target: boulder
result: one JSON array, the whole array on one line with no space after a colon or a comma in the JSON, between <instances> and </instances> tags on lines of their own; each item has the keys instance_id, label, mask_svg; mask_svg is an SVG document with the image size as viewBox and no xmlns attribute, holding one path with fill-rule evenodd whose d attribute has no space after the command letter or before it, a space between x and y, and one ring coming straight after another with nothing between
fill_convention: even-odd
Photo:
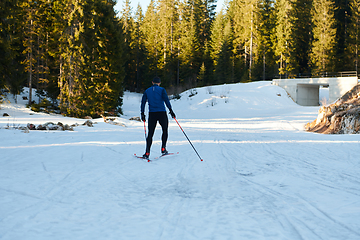
<instances>
[{"instance_id":1,"label":"boulder","mask_svg":"<svg viewBox=\"0 0 360 240\"><path fill-rule=\"evenodd\" d=\"M58 122L57 125L63 128L64 128L64 124L60 122Z\"/></svg>"},{"instance_id":2,"label":"boulder","mask_svg":"<svg viewBox=\"0 0 360 240\"><path fill-rule=\"evenodd\" d=\"M28 123L27 126L28 129L31 130L36 130L36 126L34 124Z\"/></svg>"},{"instance_id":3,"label":"boulder","mask_svg":"<svg viewBox=\"0 0 360 240\"><path fill-rule=\"evenodd\" d=\"M33 130L48 130L54 131L61 130L65 131L66 130L72 131L74 130L73 128L77 126L78 126L78 124L74 124L70 126L67 124L64 125L63 123L59 122L56 124L52 122L47 122L44 124L40 124L37 126L33 125L35 124L28 123L26 129L28 130L26 131ZM25 129L21 129L19 130L23 130Z\"/></svg>"},{"instance_id":4,"label":"boulder","mask_svg":"<svg viewBox=\"0 0 360 240\"><path fill-rule=\"evenodd\" d=\"M141 122L141 121L140 117L132 117L128 120L132 120Z\"/></svg>"},{"instance_id":5,"label":"boulder","mask_svg":"<svg viewBox=\"0 0 360 240\"><path fill-rule=\"evenodd\" d=\"M91 120L87 120L83 125L85 125L89 127L93 127L93 122Z\"/></svg>"},{"instance_id":6,"label":"boulder","mask_svg":"<svg viewBox=\"0 0 360 240\"><path fill-rule=\"evenodd\" d=\"M37 130L47 130L47 129L46 125L43 125L41 124L37 126L36 129Z\"/></svg>"},{"instance_id":7,"label":"boulder","mask_svg":"<svg viewBox=\"0 0 360 240\"><path fill-rule=\"evenodd\" d=\"M65 124L63 128L63 130L72 131L74 131L73 126L69 126L68 124Z\"/></svg>"}]
</instances>

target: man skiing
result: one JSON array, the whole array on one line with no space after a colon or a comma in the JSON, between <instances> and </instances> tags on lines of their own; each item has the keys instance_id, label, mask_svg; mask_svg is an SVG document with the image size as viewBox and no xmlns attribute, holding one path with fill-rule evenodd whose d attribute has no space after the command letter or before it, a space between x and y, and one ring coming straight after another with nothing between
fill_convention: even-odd
<instances>
[{"instance_id":1,"label":"man skiing","mask_svg":"<svg viewBox=\"0 0 360 240\"><path fill-rule=\"evenodd\" d=\"M170 114L172 118L176 118L175 114L172 109L166 90L160 86L162 80L158 77L154 77L152 81L152 86L145 91L142 97L141 106L141 120L145 122L145 105L147 101L149 106L148 129L148 135L146 139L146 151L142 158L149 159L151 144L152 146L152 140L156 126L158 121L162 128L162 142L161 153L164 155L168 153L166 149L166 144L168 136L168 118L166 114L165 104L169 110Z\"/></svg>"}]
</instances>

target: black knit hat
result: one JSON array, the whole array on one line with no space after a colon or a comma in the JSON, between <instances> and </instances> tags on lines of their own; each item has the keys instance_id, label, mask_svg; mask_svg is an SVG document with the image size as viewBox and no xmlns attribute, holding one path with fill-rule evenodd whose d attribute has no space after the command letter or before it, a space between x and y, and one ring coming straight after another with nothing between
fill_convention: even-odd
<instances>
[{"instance_id":1,"label":"black knit hat","mask_svg":"<svg viewBox=\"0 0 360 240\"><path fill-rule=\"evenodd\" d=\"M160 78L156 76L156 77L153 78L152 82L155 83L161 83L161 79Z\"/></svg>"}]
</instances>

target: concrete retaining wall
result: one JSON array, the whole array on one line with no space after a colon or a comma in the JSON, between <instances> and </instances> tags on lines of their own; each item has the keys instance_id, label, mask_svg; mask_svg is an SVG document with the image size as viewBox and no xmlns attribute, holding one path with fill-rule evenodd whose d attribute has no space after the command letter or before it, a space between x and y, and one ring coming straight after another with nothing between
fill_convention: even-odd
<instances>
[{"instance_id":1,"label":"concrete retaining wall","mask_svg":"<svg viewBox=\"0 0 360 240\"><path fill-rule=\"evenodd\" d=\"M315 106L319 105L319 86L329 86L329 102L332 103L334 102L352 88L358 84L358 77L335 77L333 78L311 78L289 79L273 79L272 83L285 89L295 102L300 105L307 106Z\"/></svg>"}]
</instances>

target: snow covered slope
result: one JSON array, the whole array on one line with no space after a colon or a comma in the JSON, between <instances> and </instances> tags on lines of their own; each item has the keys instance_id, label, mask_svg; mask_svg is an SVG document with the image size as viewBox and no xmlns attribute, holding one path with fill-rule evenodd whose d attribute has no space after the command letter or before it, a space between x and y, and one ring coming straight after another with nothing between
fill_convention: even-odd
<instances>
[{"instance_id":1,"label":"snow covered slope","mask_svg":"<svg viewBox=\"0 0 360 240\"><path fill-rule=\"evenodd\" d=\"M165 157L149 163L133 157L133 153L142 154L145 147L143 123L127 120L131 117L139 116L141 94L124 93L124 116L115 121L124 123L126 127L108 124L97 118L95 127L79 126L72 131L31 131L27 133L17 130L4 128L32 123L58 122L82 124L85 120L38 113L31 115L21 102L1 105L0 120L0 240L45 239L172 239L176 240L207 239L272 239L276 240L311 239L360 239L360 161L358 153L360 142L360 135L324 135L305 132L304 125L316 118L318 107L298 107L287 95L285 91L269 82L258 82L200 88L182 93L180 99L171 101L178 120L204 161L200 161L174 120L170 120L168 151L180 151L179 155ZM152 158L160 154L161 128L157 128L151 154ZM11 117L1 117L6 111Z\"/></svg>"}]
</instances>

